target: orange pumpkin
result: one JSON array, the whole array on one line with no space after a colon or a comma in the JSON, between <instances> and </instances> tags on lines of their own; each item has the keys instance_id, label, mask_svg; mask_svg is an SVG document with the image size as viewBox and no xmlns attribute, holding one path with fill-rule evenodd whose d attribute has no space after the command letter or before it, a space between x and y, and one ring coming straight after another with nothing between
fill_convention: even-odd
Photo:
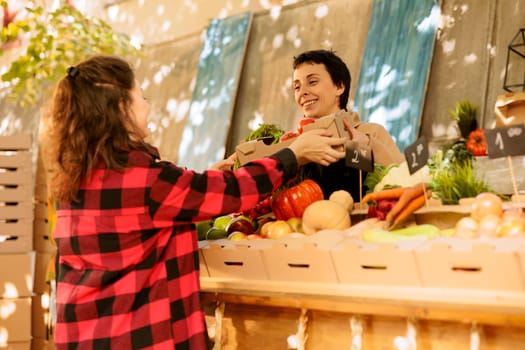
<instances>
[{"instance_id":1,"label":"orange pumpkin","mask_svg":"<svg viewBox=\"0 0 525 350\"><path fill-rule=\"evenodd\" d=\"M314 181L310 179L307 179L294 186L278 191L273 196L272 194L271 206L276 219L281 220L288 220L289 218L296 217L302 218L305 209L312 203L324 199L323 193L319 185Z\"/></svg>"}]
</instances>

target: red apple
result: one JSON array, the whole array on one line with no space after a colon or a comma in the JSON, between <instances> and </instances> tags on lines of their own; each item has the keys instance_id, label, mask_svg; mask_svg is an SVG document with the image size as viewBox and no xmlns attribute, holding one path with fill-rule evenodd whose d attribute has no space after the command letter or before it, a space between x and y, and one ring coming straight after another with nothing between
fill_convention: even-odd
<instances>
[{"instance_id":1,"label":"red apple","mask_svg":"<svg viewBox=\"0 0 525 350\"><path fill-rule=\"evenodd\" d=\"M230 233L237 231L241 232L247 235L254 233L254 225L253 221L249 218L241 215L232 219L227 226L226 229L227 232Z\"/></svg>"}]
</instances>

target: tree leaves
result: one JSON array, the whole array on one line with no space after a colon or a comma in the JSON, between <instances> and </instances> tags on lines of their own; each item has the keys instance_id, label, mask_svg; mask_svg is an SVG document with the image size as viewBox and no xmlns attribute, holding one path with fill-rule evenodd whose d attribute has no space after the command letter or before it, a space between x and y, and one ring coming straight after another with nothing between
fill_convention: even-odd
<instances>
[{"instance_id":1,"label":"tree leaves","mask_svg":"<svg viewBox=\"0 0 525 350\"><path fill-rule=\"evenodd\" d=\"M7 71L1 76L1 80L9 83L10 89L9 97L23 107L37 104L50 93L51 88L65 73L67 67L79 62L94 54L112 54L122 56L135 55L140 54L140 49L134 47L126 34L115 33L110 25L101 19L93 17L88 17L75 8L65 3L53 11L48 11L41 7L29 2L23 19L17 20L2 30L0 37L3 44L25 34L25 50L16 60L12 61ZM8 4L2 0L0 4L4 7ZM0 48L0 56L4 53Z\"/></svg>"}]
</instances>

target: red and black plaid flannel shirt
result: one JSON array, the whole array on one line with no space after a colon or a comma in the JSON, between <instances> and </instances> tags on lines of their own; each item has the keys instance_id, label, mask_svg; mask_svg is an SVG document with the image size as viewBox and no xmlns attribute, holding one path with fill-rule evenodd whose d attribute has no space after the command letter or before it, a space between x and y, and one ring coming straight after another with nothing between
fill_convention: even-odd
<instances>
[{"instance_id":1,"label":"red and black plaid flannel shirt","mask_svg":"<svg viewBox=\"0 0 525 350\"><path fill-rule=\"evenodd\" d=\"M250 208L296 174L297 164L292 152L288 148L271 157L255 161L234 172L207 171L199 174L159 160L156 148L126 153L127 167L123 172L96 169L88 180L81 185L78 203L58 206L54 236L57 242L59 258L59 269L57 295L57 321L55 331L56 349L204 349L207 345L206 328L199 298L200 291L197 236L191 223Z\"/></svg>"}]
</instances>

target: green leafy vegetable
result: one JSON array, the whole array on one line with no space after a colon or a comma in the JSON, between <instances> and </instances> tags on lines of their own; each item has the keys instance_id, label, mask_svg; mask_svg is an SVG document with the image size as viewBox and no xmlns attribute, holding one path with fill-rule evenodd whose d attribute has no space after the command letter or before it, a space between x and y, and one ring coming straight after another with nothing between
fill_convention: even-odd
<instances>
[{"instance_id":1,"label":"green leafy vegetable","mask_svg":"<svg viewBox=\"0 0 525 350\"><path fill-rule=\"evenodd\" d=\"M260 124L260 126L249 134L243 141L248 141L262 139L266 139L265 142L267 144L271 144L278 143L280 138L284 134L284 130L277 125L273 124Z\"/></svg>"}]
</instances>

